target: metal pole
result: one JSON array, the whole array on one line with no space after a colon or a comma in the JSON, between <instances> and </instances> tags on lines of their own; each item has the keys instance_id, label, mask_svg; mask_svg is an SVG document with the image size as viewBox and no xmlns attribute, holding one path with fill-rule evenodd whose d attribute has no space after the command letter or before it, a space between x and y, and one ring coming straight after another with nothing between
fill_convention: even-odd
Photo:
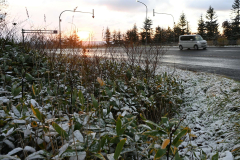
<instances>
[{"instance_id":1,"label":"metal pole","mask_svg":"<svg viewBox=\"0 0 240 160\"><path fill-rule=\"evenodd\" d=\"M147 6L143 3L137 0L135 1L138 2L144 5L145 5L146 9L146 23L147 21L147 10L148 12ZM147 45L147 24L146 27L146 40L145 44Z\"/></svg>"},{"instance_id":2,"label":"metal pole","mask_svg":"<svg viewBox=\"0 0 240 160\"><path fill-rule=\"evenodd\" d=\"M23 45L25 43L24 40L24 29L22 29L22 33L23 41Z\"/></svg>"}]
</instances>

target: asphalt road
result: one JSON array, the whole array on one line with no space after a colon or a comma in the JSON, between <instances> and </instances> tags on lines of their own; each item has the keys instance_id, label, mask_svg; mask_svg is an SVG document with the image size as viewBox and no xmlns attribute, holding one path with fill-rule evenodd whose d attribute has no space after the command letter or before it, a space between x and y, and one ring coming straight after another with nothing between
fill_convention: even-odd
<instances>
[{"instance_id":1,"label":"asphalt road","mask_svg":"<svg viewBox=\"0 0 240 160\"><path fill-rule=\"evenodd\" d=\"M205 72L217 74L222 75L235 80L240 81L240 47L210 47L205 50L201 49L197 50L192 49L188 50L189 49L180 50L175 47L173 47L168 49L168 51L164 56L162 60L163 64L174 66L177 68L183 69L200 72Z\"/></svg>"}]
</instances>

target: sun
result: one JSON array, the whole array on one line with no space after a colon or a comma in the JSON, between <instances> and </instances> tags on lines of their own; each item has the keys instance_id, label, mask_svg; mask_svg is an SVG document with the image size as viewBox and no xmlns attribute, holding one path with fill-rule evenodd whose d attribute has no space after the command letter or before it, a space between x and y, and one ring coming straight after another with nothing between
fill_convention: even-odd
<instances>
[{"instance_id":1,"label":"sun","mask_svg":"<svg viewBox=\"0 0 240 160\"><path fill-rule=\"evenodd\" d=\"M78 31L78 36L81 40L85 40L85 39L89 38L89 32L87 31L80 31L79 33Z\"/></svg>"}]
</instances>

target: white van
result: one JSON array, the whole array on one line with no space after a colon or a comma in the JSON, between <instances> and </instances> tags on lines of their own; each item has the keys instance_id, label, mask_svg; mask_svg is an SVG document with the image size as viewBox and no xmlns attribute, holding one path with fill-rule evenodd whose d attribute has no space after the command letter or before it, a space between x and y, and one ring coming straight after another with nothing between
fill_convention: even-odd
<instances>
[{"instance_id":1,"label":"white van","mask_svg":"<svg viewBox=\"0 0 240 160\"><path fill-rule=\"evenodd\" d=\"M204 39L199 35L183 35L179 36L179 49L182 50L184 49L182 48L189 48L187 49L193 48L197 50L200 48L206 49L207 47L207 42L206 40L202 40Z\"/></svg>"}]
</instances>

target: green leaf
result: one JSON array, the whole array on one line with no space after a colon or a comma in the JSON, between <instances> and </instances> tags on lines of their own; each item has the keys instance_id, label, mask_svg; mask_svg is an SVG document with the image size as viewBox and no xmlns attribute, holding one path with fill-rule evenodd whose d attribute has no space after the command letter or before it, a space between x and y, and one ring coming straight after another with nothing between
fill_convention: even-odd
<instances>
[{"instance_id":1,"label":"green leaf","mask_svg":"<svg viewBox=\"0 0 240 160\"><path fill-rule=\"evenodd\" d=\"M166 155L166 149L160 149L162 148L158 149L157 153L155 155L154 159L161 158L165 153Z\"/></svg>"},{"instance_id":2,"label":"green leaf","mask_svg":"<svg viewBox=\"0 0 240 160\"><path fill-rule=\"evenodd\" d=\"M96 157L102 160L106 160L102 154L100 153L98 153L94 155Z\"/></svg>"},{"instance_id":3,"label":"green leaf","mask_svg":"<svg viewBox=\"0 0 240 160\"><path fill-rule=\"evenodd\" d=\"M173 141L173 144L176 148L179 143L179 141L182 137L188 133L189 129L188 127L185 127L177 136Z\"/></svg>"},{"instance_id":4,"label":"green leaf","mask_svg":"<svg viewBox=\"0 0 240 160\"><path fill-rule=\"evenodd\" d=\"M106 86L106 92L110 99L111 96L112 98L112 93Z\"/></svg>"},{"instance_id":5,"label":"green leaf","mask_svg":"<svg viewBox=\"0 0 240 160\"><path fill-rule=\"evenodd\" d=\"M93 107L97 109L98 107L98 102L95 98L93 94L91 94L92 99Z\"/></svg>"},{"instance_id":6,"label":"green leaf","mask_svg":"<svg viewBox=\"0 0 240 160\"><path fill-rule=\"evenodd\" d=\"M11 90L12 94L14 97L18 96L22 89L22 87L21 86L17 87L17 83L14 83L12 86Z\"/></svg>"},{"instance_id":7,"label":"green leaf","mask_svg":"<svg viewBox=\"0 0 240 160\"><path fill-rule=\"evenodd\" d=\"M32 82L34 78L33 78L31 74L27 73L26 72L26 77L27 81Z\"/></svg>"},{"instance_id":8,"label":"green leaf","mask_svg":"<svg viewBox=\"0 0 240 160\"><path fill-rule=\"evenodd\" d=\"M122 126L120 117L117 118L116 127L116 132L118 136L122 134L122 130L121 132L122 128Z\"/></svg>"},{"instance_id":9,"label":"green leaf","mask_svg":"<svg viewBox=\"0 0 240 160\"><path fill-rule=\"evenodd\" d=\"M106 142L107 138L106 137L102 137L100 140L100 147L103 148Z\"/></svg>"},{"instance_id":10,"label":"green leaf","mask_svg":"<svg viewBox=\"0 0 240 160\"><path fill-rule=\"evenodd\" d=\"M143 133L144 135L151 136L162 136L163 134L167 134L163 131L159 130L154 130L150 131L147 131Z\"/></svg>"},{"instance_id":11,"label":"green leaf","mask_svg":"<svg viewBox=\"0 0 240 160\"><path fill-rule=\"evenodd\" d=\"M155 128L153 126L157 127L158 129L161 128L160 126L153 122L148 120L144 120L145 123L147 123L147 125L153 129Z\"/></svg>"},{"instance_id":12,"label":"green leaf","mask_svg":"<svg viewBox=\"0 0 240 160\"><path fill-rule=\"evenodd\" d=\"M72 94L72 105L76 105L75 104L77 97L77 90L75 88Z\"/></svg>"},{"instance_id":13,"label":"green leaf","mask_svg":"<svg viewBox=\"0 0 240 160\"><path fill-rule=\"evenodd\" d=\"M114 155L114 159L117 160L118 160L118 158L126 141L128 139L125 138L121 140L117 145Z\"/></svg>"},{"instance_id":14,"label":"green leaf","mask_svg":"<svg viewBox=\"0 0 240 160\"><path fill-rule=\"evenodd\" d=\"M81 89L78 94L80 103L82 104L80 105L84 105L85 101L83 94L81 91Z\"/></svg>"},{"instance_id":15,"label":"green leaf","mask_svg":"<svg viewBox=\"0 0 240 160\"><path fill-rule=\"evenodd\" d=\"M182 160L182 157L181 159L177 150L177 153L175 155L174 160Z\"/></svg>"},{"instance_id":16,"label":"green leaf","mask_svg":"<svg viewBox=\"0 0 240 160\"><path fill-rule=\"evenodd\" d=\"M182 140L178 140L174 146L177 147L184 141Z\"/></svg>"},{"instance_id":17,"label":"green leaf","mask_svg":"<svg viewBox=\"0 0 240 160\"><path fill-rule=\"evenodd\" d=\"M45 116L36 108L35 109L31 103L31 108L34 115L42 122L46 121L45 120Z\"/></svg>"},{"instance_id":18,"label":"green leaf","mask_svg":"<svg viewBox=\"0 0 240 160\"><path fill-rule=\"evenodd\" d=\"M164 124L168 122L168 118L166 117L161 117L162 123L164 123Z\"/></svg>"},{"instance_id":19,"label":"green leaf","mask_svg":"<svg viewBox=\"0 0 240 160\"><path fill-rule=\"evenodd\" d=\"M219 155L218 152L216 154L212 156L211 160L218 160Z\"/></svg>"},{"instance_id":20,"label":"green leaf","mask_svg":"<svg viewBox=\"0 0 240 160\"><path fill-rule=\"evenodd\" d=\"M53 122L52 123L53 128L60 134L60 136L64 137L62 138L67 138L68 137L68 133L67 135L66 131L63 130L57 123Z\"/></svg>"}]
</instances>

